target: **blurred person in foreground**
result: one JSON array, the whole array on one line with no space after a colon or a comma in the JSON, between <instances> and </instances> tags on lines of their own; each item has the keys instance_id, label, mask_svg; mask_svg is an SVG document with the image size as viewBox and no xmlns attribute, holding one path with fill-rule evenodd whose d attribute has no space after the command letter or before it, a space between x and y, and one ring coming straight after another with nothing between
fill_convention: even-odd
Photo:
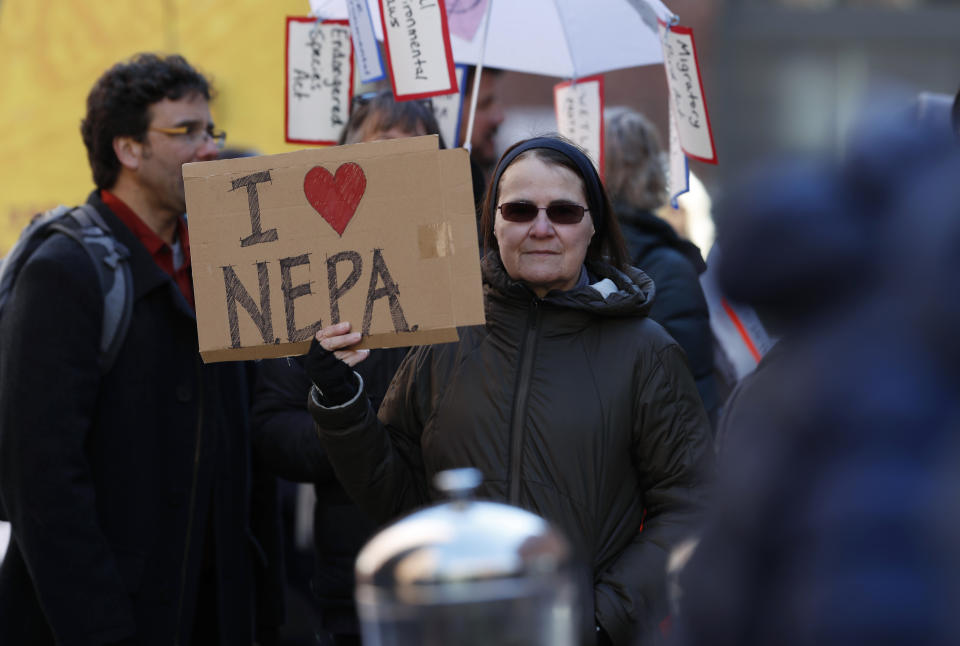
<instances>
[{"instance_id":1,"label":"blurred person in foreground","mask_svg":"<svg viewBox=\"0 0 960 646\"><path fill-rule=\"evenodd\" d=\"M960 90L958 90L953 101L951 112L951 121L953 128L953 132L958 141L960 141Z\"/></svg>"},{"instance_id":2,"label":"blurred person in foreground","mask_svg":"<svg viewBox=\"0 0 960 646\"><path fill-rule=\"evenodd\" d=\"M311 586L320 615L321 644L347 645L360 643L359 626L353 597L354 585L353 563L359 550L377 526L349 497L336 478L307 408L307 400L311 385L302 357L263 360L260 364L253 408L255 450L268 468L284 479L294 482L313 483L316 495L313 528L315 566ZM395 102L390 89L356 97L350 117L340 138L341 143L350 144L440 133L431 109L421 101ZM357 369L366 384L365 395L374 411L378 409L393 376L409 349L404 347L375 350Z\"/></svg>"},{"instance_id":3,"label":"blurred person in foreground","mask_svg":"<svg viewBox=\"0 0 960 646\"><path fill-rule=\"evenodd\" d=\"M715 423L719 404L714 375L713 352L713 336L710 328L709 311L698 277L707 269L699 249L690 241L680 237L669 223L654 214L666 201L667 188L659 138L655 128L642 114L627 108L612 108L605 113L605 184L624 235L631 263L653 279L655 290L649 316L663 326L685 351L688 363L709 418Z\"/></svg>"},{"instance_id":4,"label":"blurred person in foreground","mask_svg":"<svg viewBox=\"0 0 960 646\"><path fill-rule=\"evenodd\" d=\"M128 251L133 283L131 323L112 367L103 372L99 355L103 298L97 272L81 247L67 236L49 236L25 264L0 327L0 490L13 527L13 542L0 570L0 644L148 645L272 643L280 617L280 590L262 593L273 558L261 529L274 530L271 491L264 492L252 464L249 429L250 364L230 363L202 364L199 354L181 164L215 159L224 135L216 130L210 111L211 84L182 57L140 54L107 70L91 88L81 129L96 187L87 201Z\"/></svg>"},{"instance_id":5,"label":"blurred person in foreground","mask_svg":"<svg viewBox=\"0 0 960 646\"><path fill-rule=\"evenodd\" d=\"M351 496L380 523L437 499L429 484L437 471L469 465L485 474L477 495L529 509L556 524L572 543L575 554L591 577L579 596L581 643L628 644L639 633L650 640L667 611L664 570L669 547L696 531L713 459L709 423L679 345L648 315L653 281L628 264L619 228L593 164L579 148L557 137L540 137L515 143L499 161L483 207L486 254L482 263L487 324L460 329L458 342L415 348L403 362L376 416L367 398L365 381L351 368L361 365L369 352L350 348L361 339L347 321L318 331L305 363L314 385L309 404L335 472Z\"/></svg>"},{"instance_id":6,"label":"blurred person in foreground","mask_svg":"<svg viewBox=\"0 0 960 646\"><path fill-rule=\"evenodd\" d=\"M960 554L960 525L954 512L960 496L960 407L956 396L960 383L960 307L953 295L960 264L960 158L948 134L894 116L869 121L852 141L843 164L817 160L772 165L729 195L716 220L725 251L718 271L729 296L761 308L782 336L752 379L738 386L737 401L725 410L720 482L704 535L681 577L679 642L690 645L956 644L960 642Z\"/></svg>"}]
</instances>

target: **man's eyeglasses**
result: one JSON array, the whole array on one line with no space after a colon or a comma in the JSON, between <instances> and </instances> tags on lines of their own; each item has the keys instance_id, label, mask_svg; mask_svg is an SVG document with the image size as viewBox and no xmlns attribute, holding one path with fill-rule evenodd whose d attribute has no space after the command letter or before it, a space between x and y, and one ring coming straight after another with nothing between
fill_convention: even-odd
<instances>
[{"instance_id":1,"label":"man's eyeglasses","mask_svg":"<svg viewBox=\"0 0 960 646\"><path fill-rule=\"evenodd\" d=\"M522 223L534 221L540 210L545 210L548 218L555 224L566 225L579 223L588 209L580 205L572 203L557 203L544 207L540 207L535 204L526 202L507 202L501 204L497 207L505 221Z\"/></svg>"},{"instance_id":2,"label":"man's eyeglasses","mask_svg":"<svg viewBox=\"0 0 960 646\"><path fill-rule=\"evenodd\" d=\"M227 134L223 131L215 131L212 125L206 126L199 122L191 122L186 124L174 127L160 127L152 126L148 129L154 131L170 136L181 137L191 143L199 145L205 142L208 137L213 140L221 150L224 145Z\"/></svg>"}]
</instances>

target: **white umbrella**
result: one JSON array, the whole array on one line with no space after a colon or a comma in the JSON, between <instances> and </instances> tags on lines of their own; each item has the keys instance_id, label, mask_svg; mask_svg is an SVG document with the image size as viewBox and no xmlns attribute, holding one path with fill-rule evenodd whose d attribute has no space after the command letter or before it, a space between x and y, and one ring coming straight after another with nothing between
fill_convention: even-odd
<instances>
[{"instance_id":1,"label":"white umbrella","mask_svg":"<svg viewBox=\"0 0 960 646\"><path fill-rule=\"evenodd\" d=\"M656 23L657 19L670 23L676 16L659 0L487 0L486 19L470 41L451 33L451 47L455 62L477 65L465 141L468 148L473 125L480 75L484 66L529 73L573 79L614 70L664 62ZM310 0L314 14L326 18L347 16L345 0ZM383 40L378 0L367 0L377 37Z\"/></svg>"},{"instance_id":2,"label":"white umbrella","mask_svg":"<svg viewBox=\"0 0 960 646\"><path fill-rule=\"evenodd\" d=\"M656 25L657 18L669 23L673 15L659 0L488 0L489 25L485 44L482 26L471 42L452 35L451 42L454 58L457 62L479 64L504 69L572 79L623 68L659 63L664 60Z\"/></svg>"},{"instance_id":3,"label":"white umbrella","mask_svg":"<svg viewBox=\"0 0 960 646\"><path fill-rule=\"evenodd\" d=\"M454 61L478 65L472 90L465 142L466 149L470 149L480 78L484 65L517 71L575 79L612 70L664 62L657 26L658 18L669 24L676 17L658 0L512 0L487 0L486 14L483 25L470 42L453 35L451 41Z\"/></svg>"},{"instance_id":4,"label":"white umbrella","mask_svg":"<svg viewBox=\"0 0 960 646\"><path fill-rule=\"evenodd\" d=\"M489 26L484 39L485 24L481 26L471 41L451 33L452 58L457 62L564 78L576 78L623 68L662 63L662 52L656 25L657 18L669 23L674 14L659 0L488 0ZM346 0L310 0L314 14L326 18L347 18ZM383 40L378 0L367 0L377 38ZM451 7L455 0L446 0Z\"/></svg>"}]
</instances>

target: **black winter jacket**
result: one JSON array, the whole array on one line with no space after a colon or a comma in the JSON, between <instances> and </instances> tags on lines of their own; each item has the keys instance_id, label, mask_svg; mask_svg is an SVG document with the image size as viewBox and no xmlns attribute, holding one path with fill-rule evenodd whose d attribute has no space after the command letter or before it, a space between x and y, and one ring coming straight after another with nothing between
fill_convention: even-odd
<instances>
[{"instance_id":1,"label":"black winter jacket","mask_svg":"<svg viewBox=\"0 0 960 646\"><path fill-rule=\"evenodd\" d=\"M596 621L616 644L627 644L638 630L646 630L665 615L664 571L669 548L695 530L712 461L709 425L681 349L658 324L647 318L652 281L632 267L626 275L604 264L588 267L593 276L612 279L615 289L605 298L590 285L538 299L526 286L509 279L496 253L483 259L487 325L461 329L459 342L418 348L406 357L376 417L361 396L334 410L320 406L313 391L310 405L336 474L353 497L377 519L388 520L436 498L429 484L436 471L472 465L485 474L478 495L526 508L557 524L592 573L593 590L583 590L583 628L591 634Z\"/></svg>"},{"instance_id":2,"label":"black winter jacket","mask_svg":"<svg viewBox=\"0 0 960 646\"><path fill-rule=\"evenodd\" d=\"M192 629L205 546L217 560L203 559L217 585L217 597L198 600L219 606L221 643L250 644L254 638L254 583L270 581L264 547L278 547L276 507L251 509L254 503L271 506L270 479L253 481L249 428L250 382L246 363L201 364L194 313L170 277L160 269L133 233L93 193L89 199L120 242L129 249L134 291L132 322L112 369L101 377L99 363L102 303L97 273L79 244L60 234L48 238L25 264L0 325L0 491L13 528L13 539L0 571L0 644L99 645L129 639L140 645L186 643ZM261 614L259 627L279 625L282 608L273 604L271 618ZM268 544L254 542L255 524L270 532ZM258 598L280 602L280 587Z\"/></svg>"},{"instance_id":3,"label":"black winter jacket","mask_svg":"<svg viewBox=\"0 0 960 646\"><path fill-rule=\"evenodd\" d=\"M713 339L709 321L709 310L698 278L707 268L697 246L679 236L667 222L647 210L635 209L619 202L615 207L630 254L631 263L652 278L656 287L654 300L649 313L650 318L660 323L685 351L689 365L709 418L715 423L720 403L714 374Z\"/></svg>"},{"instance_id":4,"label":"black winter jacket","mask_svg":"<svg viewBox=\"0 0 960 646\"><path fill-rule=\"evenodd\" d=\"M263 360L259 365L253 409L253 428L254 448L259 458L271 472L290 481L314 483L316 496L313 530L316 566L311 586L321 611L321 625L326 631L336 634L359 634L354 601L354 562L360 549L373 533L376 525L349 497L335 477L306 405L311 383L304 369L302 357ZM388 387L408 348L377 349L356 369L365 382L368 397L374 410L378 408Z\"/></svg>"}]
</instances>

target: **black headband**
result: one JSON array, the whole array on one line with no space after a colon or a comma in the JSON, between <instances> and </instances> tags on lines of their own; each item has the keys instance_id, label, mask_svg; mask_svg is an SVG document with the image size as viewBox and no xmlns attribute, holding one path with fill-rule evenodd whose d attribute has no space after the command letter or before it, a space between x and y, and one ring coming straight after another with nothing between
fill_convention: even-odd
<instances>
[{"instance_id":1,"label":"black headband","mask_svg":"<svg viewBox=\"0 0 960 646\"><path fill-rule=\"evenodd\" d=\"M560 139L549 137L536 137L523 142L508 152L499 162L492 180L492 185L494 192L494 199L491 204L493 211L491 215L491 222L495 219L499 190L499 183L504 170L521 154L532 149L549 149L559 152L571 160L576 166L583 181L586 193L587 204L596 234L600 234L604 200L599 177L591 160L577 147Z\"/></svg>"}]
</instances>

